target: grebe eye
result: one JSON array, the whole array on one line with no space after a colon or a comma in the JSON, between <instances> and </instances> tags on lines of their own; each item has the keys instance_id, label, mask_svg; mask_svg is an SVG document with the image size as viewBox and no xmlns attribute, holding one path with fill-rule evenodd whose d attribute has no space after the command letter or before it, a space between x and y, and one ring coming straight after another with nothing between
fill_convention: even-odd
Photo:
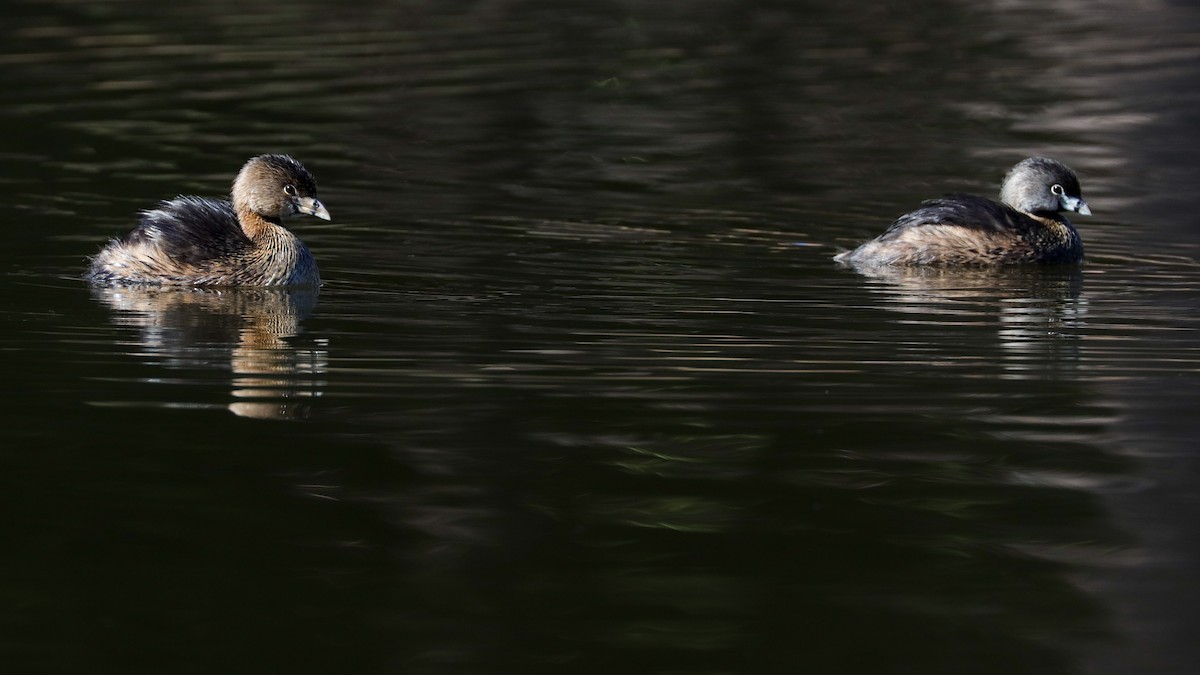
<instances>
[{"instance_id":1,"label":"grebe eye","mask_svg":"<svg viewBox=\"0 0 1200 675\"><path fill-rule=\"evenodd\" d=\"M1062 186L1058 184L1053 184L1050 189L1051 193L1056 195L1061 196L1065 194L1065 190Z\"/></svg>"},{"instance_id":2,"label":"grebe eye","mask_svg":"<svg viewBox=\"0 0 1200 675\"><path fill-rule=\"evenodd\" d=\"M296 196L297 192L296 188L292 185L289 184L284 186L283 191L289 196Z\"/></svg>"}]
</instances>

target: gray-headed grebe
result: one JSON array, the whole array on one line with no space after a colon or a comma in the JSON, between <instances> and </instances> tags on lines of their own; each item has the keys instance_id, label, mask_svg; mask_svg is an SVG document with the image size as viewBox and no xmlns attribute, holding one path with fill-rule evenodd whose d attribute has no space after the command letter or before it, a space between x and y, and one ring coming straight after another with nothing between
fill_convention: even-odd
<instances>
[{"instance_id":1,"label":"gray-headed grebe","mask_svg":"<svg viewBox=\"0 0 1200 675\"><path fill-rule=\"evenodd\" d=\"M1008 172L1001 190L1001 203L977 196L957 194L923 202L921 208L898 218L882 235L854 249L834 256L836 261L852 265L996 265L1020 263L1074 263L1082 260L1083 250L1079 234L1062 212L1071 211L1090 216L1090 209L1082 198L1078 178L1070 168L1054 159L1036 157L1023 160Z\"/></svg>"},{"instance_id":2,"label":"gray-headed grebe","mask_svg":"<svg viewBox=\"0 0 1200 675\"><path fill-rule=\"evenodd\" d=\"M316 180L304 166L288 155L269 154L253 157L243 166L233 184L230 201L181 196L161 203L157 209L143 212L140 223L126 235L112 241L93 258L86 278L95 283L218 286L320 285L317 266L308 248L281 223L284 218L300 212L330 221L330 214L316 196Z\"/></svg>"}]
</instances>

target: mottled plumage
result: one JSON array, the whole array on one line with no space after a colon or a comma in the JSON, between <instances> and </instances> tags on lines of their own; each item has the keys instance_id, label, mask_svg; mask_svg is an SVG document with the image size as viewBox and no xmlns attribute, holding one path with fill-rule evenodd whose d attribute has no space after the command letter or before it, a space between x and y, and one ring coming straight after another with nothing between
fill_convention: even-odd
<instances>
[{"instance_id":1,"label":"mottled plumage","mask_svg":"<svg viewBox=\"0 0 1200 675\"><path fill-rule=\"evenodd\" d=\"M232 201L184 197L162 202L157 209L143 212L139 225L121 238L113 240L93 259L86 277L94 283L223 286L320 285L318 269L307 247L281 223L283 218L299 212L329 220L329 213L316 198L316 180L299 162L285 155L263 155L247 161L233 184Z\"/></svg>"},{"instance_id":2,"label":"mottled plumage","mask_svg":"<svg viewBox=\"0 0 1200 675\"><path fill-rule=\"evenodd\" d=\"M1071 169L1055 160L1044 158L1029 158L1016 165L1007 175L1001 191L1002 203L976 196L957 194L923 202L921 208L898 218L883 234L853 250L834 256L840 262L855 265L988 265L1026 263L1074 263L1082 259L1083 249L1079 234L1061 211L1075 211L1088 216L1090 210L1082 199L1078 179Z\"/></svg>"}]
</instances>

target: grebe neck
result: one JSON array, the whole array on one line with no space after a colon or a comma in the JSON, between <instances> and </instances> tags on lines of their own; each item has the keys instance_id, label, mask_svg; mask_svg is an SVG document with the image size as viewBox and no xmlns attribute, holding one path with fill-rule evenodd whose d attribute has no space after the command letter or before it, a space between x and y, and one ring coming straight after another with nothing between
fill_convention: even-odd
<instances>
[{"instance_id":1,"label":"grebe neck","mask_svg":"<svg viewBox=\"0 0 1200 675\"><path fill-rule=\"evenodd\" d=\"M287 231L279 218L272 218L253 211L246 207L240 207L235 210L238 220L245 235L253 241L274 238Z\"/></svg>"}]
</instances>

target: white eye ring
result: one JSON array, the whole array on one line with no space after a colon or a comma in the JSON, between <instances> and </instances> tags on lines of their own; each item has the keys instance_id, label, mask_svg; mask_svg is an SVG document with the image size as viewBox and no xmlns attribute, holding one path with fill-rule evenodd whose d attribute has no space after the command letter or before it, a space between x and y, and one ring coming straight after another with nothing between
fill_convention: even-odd
<instances>
[{"instance_id":1,"label":"white eye ring","mask_svg":"<svg viewBox=\"0 0 1200 675\"><path fill-rule=\"evenodd\" d=\"M1059 184L1055 184L1051 186L1050 191L1054 194L1060 196L1064 196L1065 192L1064 188Z\"/></svg>"},{"instance_id":2,"label":"white eye ring","mask_svg":"<svg viewBox=\"0 0 1200 675\"><path fill-rule=\"evenodd\" d=\"M288 184L289 185L285 185L283 189L284 193L290 196L296 196L297 192L296 188L292 185Z\"/></svg>"}]
</instances>

